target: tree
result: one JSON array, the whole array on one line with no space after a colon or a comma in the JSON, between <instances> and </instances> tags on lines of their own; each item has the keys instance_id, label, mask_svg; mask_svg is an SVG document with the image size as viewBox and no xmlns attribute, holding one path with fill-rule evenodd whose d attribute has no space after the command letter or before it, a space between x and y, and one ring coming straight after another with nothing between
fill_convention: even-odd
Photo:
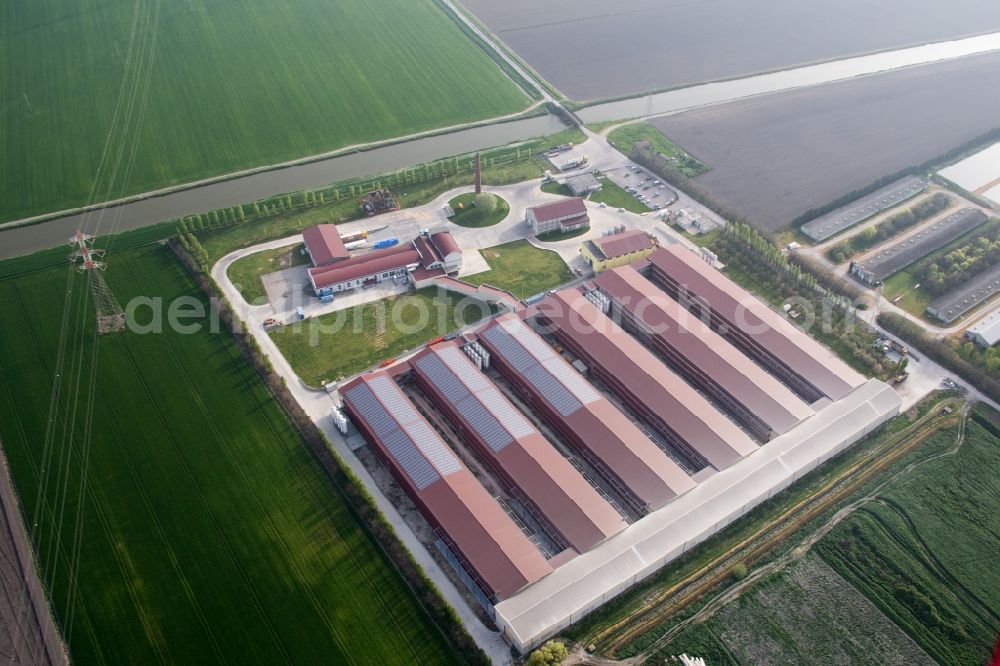
<instances>
[{"instance_id":1,"label":"tree","mask_svg":"<svg viewBox=\"0 0 1000 666\"><path fill-rule=\"evenodd\" d=\"M568 651L563 643L556 641L550 640L533 652L527 661L528 666L556 666L562 663L568 655Z\"/></svg>"},{"instance_id":2,"label":"tree","mask_svg":"<svg viewBox=\"0 0 1000 666\"><path fill-rule=\"evenodd\" d=\"M483 192L475 196L475 206L483 211L490 212L496 209L497 205L496 197L494 194L487 192Z\"/></svg>"}]
</instances>

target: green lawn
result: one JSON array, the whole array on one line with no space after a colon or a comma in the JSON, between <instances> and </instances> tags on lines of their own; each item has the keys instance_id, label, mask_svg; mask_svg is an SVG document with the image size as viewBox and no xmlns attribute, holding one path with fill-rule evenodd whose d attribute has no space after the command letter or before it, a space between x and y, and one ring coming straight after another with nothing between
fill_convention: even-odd
<instances>
[{"instance_id":1,"label":"green lawn","mask_svg":"<svg viewBox=\"0 0 1000 666\"><path fill-rule=\"evenodd\" d=\"M651 208L645 205L632 196L622 188L607 178L601 180L602 189L594 192L589 195L589 200L600 203L604 203L611 208L625 208L625 210L640 214L650 212ZM655 192L651 189L647 191L650 196Z\"/></svg>"},{"instance_id":2,"label":"green lawn","mask_svg":"<svg viewBox=\"0 0 1000 666\"><path fill-rule=\"evenodd\" d=\"M556 287L572 279L573 274L560 256L554 251L540 249L533 246L526 240L519 240L480 251L492 270L465 277L464 280L476 285L487 283L493 286L510 291L520 298L525 298Z\"/></svg>"},{"instance_id":3,"label":"green lawn","mask_svg":"<svg viewBox=\"0 0 1000 666\"><path fill-rule=\"evenodd\" d=\"M309 263L309 257L301 252L304 247L302 243L298 243L291 246L263 251L242 258L230 265L227 272L230 280L237 288L248 303L255 304L263 303L267 299L261 276L292 267Z\"/></svg>"},{"instance_id":4,"label":"green lawn","mask_svg":"<svg viewBox=\"0 0 1000 666\"><path fill-rule=\"evenodd\" d=\"M492 194L496 204L493 210L475 205L476 197L475 192L461 194L447 202L456 213L448 220L452 223L462 227L477 228L488 227L497 224L507 217L509 213L509 204L500 196Z\"/></svg>"},{"instance_id":5,"label":"green lawn","mask_svg":"<svg viewBox=\"0 0 1000 666\"><path fill-rule=\"evenodd\" d=\"M655 150L670 159L676 168L688 178L693 178L710 170L709 166L701 162L673 143L657 129L648 123L640 121L635 123L620 126L609 133L608 139L617 149L625 154L629 154L636 143L643 141L649 141Z\"/></svg>"},{"instance_id":6,"label":"green lawn","mask_svg":"<svg viewBox=\"0 0 1000 666\"><path fill-rule=\"evenodd\" d=\"M4 100L0 120L1 221L79 205L91 199L102 200L361 143L517 112L529 106L528 96L431 0L361 0L273 2L262 0L184 0L166 3L135 3L118 0L8 0L0 14L4 28L0 40L0 60L10 64L0 72ZM114 148L97 184L94 178L109 131ZM120 144L127 147L115 183L110 182ZM127 159L134 148L134 160L123 184ZM124 103L115 116L121 91Z\"/></svg>"},{"instance_id":7,"label":"green lawn","mask_svg":"<svg viewBox=\"0 0 1000 666\"><path fill-rule=\"evenodd\" d=\"M93 311L81 309L79 298L88 292L83 277L62 267L0 281L0 345L6 357L0 365L0 433L29 523L37 522L38 559L75 664L232 663L405 663L450 664L458 662L396 572L354 516L264 385L226 333L120 333L93 340ZM179 296L207 303L167 249L154 246L110 256L106 279L123 304L138 295L163 299L164 309ZM56 394L59 407L49 446L46 438L67 279L71 279L70 327L64 341L65 363ZM69 584L75 528L79 527L77 585ZM86 408L93 408L92 438L84 437ZM87 484L81 487L80 469L86 464ZM91 395L87 391L90 374L97 378Z\"/></svg>"},{"instance_id":8,"label":"green lawn","mask_svg":"<svg viewBox=\"0 0 1000 666\"><path fill-rule=\"evenodd\" d=\"M891 302L898 297L903 296L894 304L917 317L923 317L927 307L934 297L922 288L918 288L918 283L910 272L903 270L887 278L884 282L882 297Z\"/></svg>"},{"instance_id":9,"label":"green lawn","mask_svg":"<svg viewBox=\"0 0 1000 666\"><path fill-rule=\"evenodd\" d=\"M314 386L359 372L382 361L418 347L432 339L479 320L490 312L478 303L465 301L462 297L450 292L438 292L437 288L426 288L415 292L388 298L356 308L350 308L293 324L272 331L271 336L296 373L307 383Z\"/></svg>"}]
</instances>

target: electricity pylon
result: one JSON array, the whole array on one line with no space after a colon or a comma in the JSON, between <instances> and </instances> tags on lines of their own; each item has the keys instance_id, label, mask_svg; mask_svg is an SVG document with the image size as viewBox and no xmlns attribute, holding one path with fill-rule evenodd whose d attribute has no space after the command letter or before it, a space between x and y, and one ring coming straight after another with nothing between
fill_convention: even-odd
<instances>
[{"instance_id":1,"label":"electricity pylon","mask_svg":"<svg viewBox=\"0 0 1000 666\"><path fill-rule=\"evenodd\" d=\"M118 332L124 329L125 315L120 305L103 278L104 262L99 260L105 251L93 248L94 237L79 231L68 242L76 249L68 256L79 271L87 274L93 300L97 316L97 334Z\"/></svg>"}]
</instances>

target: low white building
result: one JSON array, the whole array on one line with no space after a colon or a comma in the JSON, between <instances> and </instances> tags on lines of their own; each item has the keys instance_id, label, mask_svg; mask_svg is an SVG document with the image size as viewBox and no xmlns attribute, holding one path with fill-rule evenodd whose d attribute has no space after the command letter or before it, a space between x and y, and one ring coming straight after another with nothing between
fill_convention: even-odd
<instances>
[{"instance_id":1,"label":"low white building","mask_svg":"<svg viewBox=\"0 0 1000 666\"><path fill-rule=\"evenodd\" d=\"M977 345L984 348L989 348L1000 342L1000 308L997 308L968 329L965 335Z\"/></svg>"}]
</instances>

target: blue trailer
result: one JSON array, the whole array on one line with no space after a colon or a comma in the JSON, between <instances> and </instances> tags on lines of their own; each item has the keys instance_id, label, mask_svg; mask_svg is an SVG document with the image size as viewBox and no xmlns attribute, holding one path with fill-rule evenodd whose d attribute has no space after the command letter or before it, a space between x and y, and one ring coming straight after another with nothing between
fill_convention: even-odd
<instances>
[{"instance_id":1,"label":"blue trailer","mask_svg":"<svg viewBox=\"0 0 1000 666\"><path fill-rule=\"evenodd\" d=\"M398 238L390 238L375 242L373 246L376 249L382 249L391 247L396 245L400 242Z\"/></svg>"}]
</instances>

